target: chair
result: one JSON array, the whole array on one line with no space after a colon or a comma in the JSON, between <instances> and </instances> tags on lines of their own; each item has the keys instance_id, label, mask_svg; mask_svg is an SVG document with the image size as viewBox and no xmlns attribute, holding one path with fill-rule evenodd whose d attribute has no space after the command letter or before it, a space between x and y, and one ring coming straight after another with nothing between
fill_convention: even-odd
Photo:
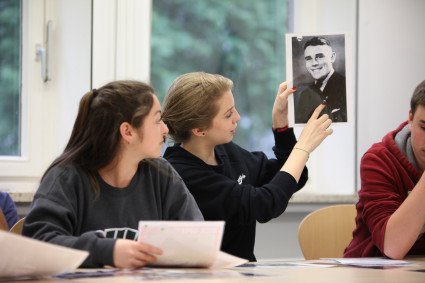
<instances>
[{"instance_id":1,"label":"chair","mask_svg":"<svg viewBox=\"0 0 425 283\"><path fill-rule=\"evenodd\" d=\"M10 230L10 232L17 234L22 234L23 225L24 223L25 217L24 217L20 219L19 218L18 222L15 223Z\"/></svg>"},{"instance_id":2,"label":"chair","mask_svg":"<svg viewBox=\"0 0 425 283\"><path fill-rule=\"evenodd\" d=\"M354 204L344 204L340 205L334 205L316 210L307 215L299 224L298 235L299 244L305 259L334 258L338 258L342 257L345 249L348 245L352 238L352 233L355 227L356 208Z\"/></svg>"},{"instance_id":3,"label":"chair","mask_svg":"<svg viewBox=\"0 0 425 283\"><path fill-rule=\"evenodd\" d=\"M2 210L0 208L0 230L5 230L5 231L9 230L7 221L4 214Z\"/></svg>"}]
</instances>

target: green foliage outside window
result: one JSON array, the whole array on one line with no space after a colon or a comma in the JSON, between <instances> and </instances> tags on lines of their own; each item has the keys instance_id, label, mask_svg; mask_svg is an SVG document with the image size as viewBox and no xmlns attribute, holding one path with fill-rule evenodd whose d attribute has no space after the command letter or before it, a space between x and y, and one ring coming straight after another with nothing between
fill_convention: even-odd
<instances>
[{"instance_id":1,"label":"green foliage outside window","mask_svg":"<svg viewBox=\"0 0 425 283\"><path fill-rule=\"evenodd\" d=\"M227 1L215 0L153 0L151 62L151 81L161 101L165 95L168 88L176 77L186 72L201 71L221 74L233 80L235 87L233 91L237 108L242 117L238 125L238 132L234 141L248 149L262 150L270 153L273 142L271 130L271 112L274 99L279 83L285 80L284 35L286 31L287 7L287 0L231 0Z\"/></svg>"},{"instance_id":2,"label":"green foliage outside window","mask_svg":"<svg viewBox=\"0 0 425 283\"><path fill-rule=\"evenodd\" d=\"M20 155L20 9L21 1L15 0L0 0L0 155L6 156Z\"/></svg>"}]
</instances>

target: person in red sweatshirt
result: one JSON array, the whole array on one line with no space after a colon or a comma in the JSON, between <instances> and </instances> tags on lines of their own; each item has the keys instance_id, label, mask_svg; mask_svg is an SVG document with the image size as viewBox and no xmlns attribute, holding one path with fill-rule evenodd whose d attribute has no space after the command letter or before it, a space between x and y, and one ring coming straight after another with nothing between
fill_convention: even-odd
<instances>
[{"instance_id":1,"label":"person in red sweatshirt","mask_svg":"<svg viewBox=\"0 0 425 283\"><path fill-rule=\"evenodd\" d=\"M375 143L363 156L360 167L361 185L357 207L356 227L353 233L353 239L345 251L344 257L357 257L386 256L393 259L401 259L408 255L425 255L425 177L424 173L425 163L425 79L416 88L411 99L411 107L408 120L404 122L395 130L387 134L380 143Z\"/></svg>"}]
</instances>

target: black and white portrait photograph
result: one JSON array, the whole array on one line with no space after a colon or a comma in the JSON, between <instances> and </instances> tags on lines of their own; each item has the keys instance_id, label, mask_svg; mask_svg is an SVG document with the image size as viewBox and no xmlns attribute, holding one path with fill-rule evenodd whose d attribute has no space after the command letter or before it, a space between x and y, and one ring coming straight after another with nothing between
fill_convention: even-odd
<instances>
[{"instance_id":1,"label":"black and white portrait photograph","mask_svg":"<svg viewBox=\"0 0 425 283\"><path fill-rule=\"evenodd\" d=\"M287 57L287 61L291 67L287 71L292 79L293 86L297 89L293 95L294 107L294 124L302 124L306 123L317 106L322 103L327 104L322 114L327 113L334 123L339 122L347 122L346 60L345 56L346 46L346 41L345 34L311 35L295 35L294 34L286 36Z\"/></svg>"}]
</instances>

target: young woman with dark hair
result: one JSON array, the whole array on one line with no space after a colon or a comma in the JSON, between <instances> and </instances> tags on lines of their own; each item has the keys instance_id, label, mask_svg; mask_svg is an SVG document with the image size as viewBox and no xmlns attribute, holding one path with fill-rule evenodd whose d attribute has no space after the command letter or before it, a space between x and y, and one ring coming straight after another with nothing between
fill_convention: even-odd
<instances>
[{"instance_id":1,"label":"young woman with dark hair","mask_svg":"<svg viewBox=\"0 0 425 283\"><path fill-rule=\"evenodd\" d=\"M153 246L135 241L138 236L138 221L143 220L204 220L196 203L181 179L167 161L159 157L168 129L161 119L160 103L149 85L135 81L116 81L86 93L81 100L78 113L70 139L64 151L48 168L35 195L29 214L25 218L23 234L40 240L73 248L90 251L90 255L83 264L84 267L96 267L110 265L121 268L136 268L155 261L155 255L161 254L161 250Z\"/></svg>"}]
</instances>

